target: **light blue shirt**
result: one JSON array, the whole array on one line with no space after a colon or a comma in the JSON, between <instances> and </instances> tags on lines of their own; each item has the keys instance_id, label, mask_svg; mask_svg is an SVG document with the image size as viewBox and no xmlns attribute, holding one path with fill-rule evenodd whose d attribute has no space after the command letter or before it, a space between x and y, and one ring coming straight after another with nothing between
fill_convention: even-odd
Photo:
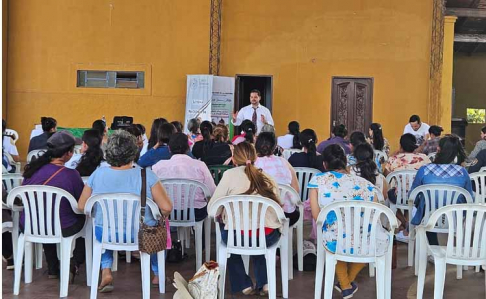
<instances>
[{"instance_id":1,"label":"light blue shirt","mask_svg":"<svg viewBox=\"0 0 486 299\"><path fill-rule=\"evenodd\" d=\"M141 175L141 167L135 167L131 169L121 170L116 170L109 167L99 167L89 178L87 184L92 190L92 195L95 195L107 193L129 193L141 196L141 191L142 180ZM146 171L147 187L147 198L152 198L151 188L158 182L158 178L151 170L147 169ZM95 220L95 226L102 226L103 220L102 211L100 206L97 203L94 208ZM155 225L156 221L152 215L151 210L146 208L145 223L151 226ZM126 226L127 210L127 206L124 204L124 220L123 222ZM134 214L133 216L138 222L139 216ZM115 217L117 217L117 211L115 211ZM135 203L133 210L135 214Z\"/></svg>"}]
</instances>

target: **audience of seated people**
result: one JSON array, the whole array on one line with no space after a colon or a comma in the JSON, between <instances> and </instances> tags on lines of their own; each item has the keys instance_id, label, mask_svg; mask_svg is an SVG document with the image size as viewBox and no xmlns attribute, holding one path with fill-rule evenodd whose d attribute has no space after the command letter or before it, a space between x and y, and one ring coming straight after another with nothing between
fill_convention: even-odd
<instances>
[{"instance_id":1,"label":"audience of seated people","mask_svg":"<svg viewBox=\"0 0 486 299\"><path fill-rule=\"evenodd\" d=\"M48 117L41 117L41 122L43 133L40 135L33 137L30 141L28 149L28 153L34 150L47 149L47 140L51 137L53 133L57 131L57 122L54 118Z\"/></svg>"},{"instance_id":2,"label":"audience of seated people","mask_svg":"<svg viewBox=\"0 0 486 299\"><path fill-rule=\"evenodd\" d=\"M347 159L348 167L355 165L357 162L355 157L353 154L355 148L359 145L368 143L364 134L364 133L358 131L354 131L350 136L350 147L351 153L347 155ZM379 173L383 173L382 162L379 157L379 156L375 155L374 160L377 166Z\"/></svg>"},{"instance_id":3,"label":"audience of seated people","mask_svg":"<svg viewBox=\"0 0 486 299\"><path fill-rule=\"evenodd\" d=\"M299 139L300 131L300 126L298 122L296 121L291 121L288 125L288 132L286 135L278 137L277 144L284 149L301 149L302 147L301 143Z\"/></svg>"},{"instance_id":4,"label":"audience of seated people","mask_svg":"<svg viewBox=\"0 0 486 299\"><path fill-rule=\"evenodd\" d=\"M200 159L204 156L206 152L212 144L213 142L212 136L213 132L213 126L211 122L209 121L203 121L200 125L200 130L202 138L202 140L198 141L193 145L192 149L192 153L195 158Z\"/></svg>"},{"instance_id":5,"label":"audience of seated people","mask_svg":"<svg viewBox=\"0 0 486 299\"><path fill-rule=\"evenodd\" d=\"M194 118L189 120L187 125L187 129L189 132L188 136L189 140L189 143L191 147L198 141L200 141L202 139L202 135L200 133L200 127L201 121L198 119Z\"/></svg>"},{"instance_id":6,"label":"audience of seated people","mask_svg":"<svg viewBox=\"0 0 486 299\"><path fill-rule=\"evenodd\" d=\"M135 136L125 131L119 130L109 136L105 154L110 167L99 167L93 172L83 190L78 203L79 209L84 210L86 203L90 196L94 195L110 193L123 193L140 194L142 183L141 168L133 166L139 150ZM146 173L147 198L151 198L157 205L164 215L169 215L172 209L172 202L168 197L165 190L155 174L147 168ZM109 292L113 290L113 277L111 272L111 268L113 263L113 252L106 249L101 258L101 262L102 276L99 288L100 292ZM96 240L101 241L103 233L103 220L101 208L95 204L94 211L95 224L94 228ZM156 253L151 256L151 267L154 274L153 284L158 284L158 267ZM147 208L144 221L147 225L154 226L157 222ZM123 221L126 222L127 214L126 208L123 212ZM132 235L132 239L138 237Z\"/></svg>"},{"instance_id":7,"label":"audience of seated people","mask_svg":"<svg viewBox=\"0 0 486 299\"><path fill-rule=\"evenodd\" d=\"M202 156L201 155L201 160L209 166L214 165L231 165L232 146L229 142L229 131L227 126L219 124L214 127L211 141L206 147ZM193 147L193 154L195 157L194 149ZM195 144L202 143L200 141Z\"/></svg>"},{"instance_id":8,"label":"audience of seated people","mask_svg":"<svg viewBox=\"0 0 486 299\"><path fill-rule=\"evenodd\" d=\"M300 133L299 137L302 147L302 152L292 154L289 158L289 163L294 167L305 167L314 168L322 172L324 171L322 156L318 153L316 149L316 145L318 141L317 136L314 130L310 129L305 129Z\"/></svg>"},{"instance_id":9,"label":"audience of seated people","mask_svg":"<svg viewBox=\"0 0 486 299\"><path fill-rule=\"evenodd\" d=\"M168 123L164 123L158 127L157 136L158 138L157 143L142 156L140 158L137 163L141 167L150 167L159 162L157 161L170 159L171 155L168 147L168 143L170 138L175 132L175 128L172 124Z\"/></svg>"},{"instance_id":10,"label":"audience of seated people","mask_svg":"<svg viewBox=\"0 0 486 299\"><path fill-rule=\"evenodd\" d=\"M334 127L332 131L332 137L326 140L321 142L317 147L317 152L322 153L326 147L332 144L338 144L342 146L345 151L346 155L351 153L351 149L348 141L346 140L345 139L348 133L348 132L345 126L341 124Z\"/></svg>"},{"instance_id":11,"label":"audience of seated people","mask_svg":"<svg viewBox=\"0 0 486 299\"><path fill-rule=\"evenodd\" d=\"M86 176L90 176L98 167L103 166L110 166L105 162L103 150L101 149L102 138L100 135L98 130L90 129L83 132L80 154L74 154L72 158L66 163L66 167L77 170L82 177Z\"/></svg>"},{"instance_id":12,"label":"audience of seated people","mask_svg":"<svg viewBox=\"0 0 486 299\"><path fill-rule=\"evenodd\" d=\"M205 163L186 155L189 151L188 136L182 133L175 133L170 138L168 145L169 150L172 156L167 160L161 160L152 166L152 170L160 180L169 179L188 179L198 181L206 186L211 194L213 193L216 187L212 176L208 168ZM195 210L195 219L197 222L206 218L208 214L207 211L207 200L201 190L197 190L194 204Z\"/></svg>"},{"instance_id":13,"label":"audience of seated people","mask_svg":"<svg viewBox=\"0 0 486 299\"><path fill-rule=\"evenodd\" d=\"M295 189L298 193L300 190L299 183L295 171L288 161L282 157L274 155L274 151L276 146L275 134L268 132L261 132L257 138L255 145L255 147L258 157L255 163L255 166L271 177L279 184L289 185ZM290 198L282 198L284 212L289 221L290 226L294 225L298 220L300 215L299 211L296 207L290 200Z\"/></svg>"},{"instance_id":14,"label":"audience of seated people","mask_svg":"<svg viewBox=\"0 0 486 299\"><path fill-rule=\"evenodd\" d=\"M429 139L427 140L419 146L416 150L417 153L422 153L426 155L429 155L437 152L437 150L441 134L443 130L440 126L433 125L429 127Z\"/></svg>"}]
</instances>

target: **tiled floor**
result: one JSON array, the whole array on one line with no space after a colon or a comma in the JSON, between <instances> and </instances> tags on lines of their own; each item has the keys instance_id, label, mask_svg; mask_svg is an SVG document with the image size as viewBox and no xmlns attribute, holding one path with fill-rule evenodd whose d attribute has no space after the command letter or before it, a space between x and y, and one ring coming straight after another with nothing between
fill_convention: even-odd
<instances>
[{"instance_id":1,"label":"tiled floor","mask_svg":"<svg viewBox=\"0 0 486 299\"><path fill-rule=\"evenodd\" d=\"M42 270L34 270L33 282L28 285L21 283L20 295L16 297L12 295L13 279L13 271L3 270L2 293L2 298L8 299L13 298L34 298L39 299L59 297L59 280L48 280L45 266ZM485 289L485 272L476 273L472 270L465 271L462 280L456 280L455 268L449 266L446 279L444 298L481 299L486 298ZM140 270L138 261L133 261L130 265L120 259L118 272L114 273L115 283L115 289L113 293L107 294L99 294L97 298L141 298ZM416 279L411 268L406 267L406 246L401 244L398 251L399 257L397 269L393 270L392 298L416 298ZM171 283L174 271L179 271L187 280L195 273L195 256L191 250L188 260L180 264L167 264L166 269L167 276L166 287L166 294L158 294L158 289L151 288L151 298L172 298L175 290ZM302 272L294 271L294 279L289 282L289 298L314 298L314 292L315 272ZM376 298L374 278L369 277L368 271L366 267L358 277L359 290L353 298ZM84 266L81 270L81 275L77 277L74 283L69 286L69 298L89 298L89 289L86 285ZM433 265L429 264L427 274L424 298L433 298ZM249 298L245 296L231 296L228 292L226 298ZM280 282L276 291L281 298ZM342 298L335 290L333 298ZM280 278L278 274L277 282Z\"/></svg>"}]
</instances>

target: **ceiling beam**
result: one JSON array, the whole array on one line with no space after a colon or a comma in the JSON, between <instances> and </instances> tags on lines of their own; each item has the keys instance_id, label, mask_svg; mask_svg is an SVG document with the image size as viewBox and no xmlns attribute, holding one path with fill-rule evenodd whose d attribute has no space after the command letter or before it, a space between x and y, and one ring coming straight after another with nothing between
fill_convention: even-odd
<instances>
[{"instance_id":1,"label":"ceiling beam","mask_svg":"<svg viewBox=\"0 0 486 299\"><path fill-rule=\"evenodd\" d=\"M482 18L486 18L486 9L466 8L447 8L446 11L446 15L450 15L460 17L465 17Z\"/></svg>"},{"instance_id":2,"label":"ceiling beam","mask_svg":"<svg viewBox=\"0 0 486 299\"><path fill-rule=\"evenodd\" d=\"M455 34L454 41L457 42L476 43L486 43L486 34Z\"/></svg>"}]
</instances>

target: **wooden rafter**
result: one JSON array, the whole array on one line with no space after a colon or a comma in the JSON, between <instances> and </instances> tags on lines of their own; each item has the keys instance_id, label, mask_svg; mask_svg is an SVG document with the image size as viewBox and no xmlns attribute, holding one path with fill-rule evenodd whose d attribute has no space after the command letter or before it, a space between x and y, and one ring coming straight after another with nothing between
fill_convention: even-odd
<instances>
[{"instance_id":1,"label":"wooden rafter","mask_svg":"<svg viewBox=\"0 0 486 299\"><path fill-rule=\"evenodd\" d=\"M447 8L446 11L446 15L461 17L484 18L486 18L486 9L466 8Z\"/></svg>"},{"instance_id":2,"label":"wooden rafter","mask_svg":"<svg viewBox=\"0 0 486 299\"><path fill-rule=\"evenodd\" d=\"M486 43L486 34L455 34L454 41L456 42L475 43Z\"/></svg>"}]
</instances>

